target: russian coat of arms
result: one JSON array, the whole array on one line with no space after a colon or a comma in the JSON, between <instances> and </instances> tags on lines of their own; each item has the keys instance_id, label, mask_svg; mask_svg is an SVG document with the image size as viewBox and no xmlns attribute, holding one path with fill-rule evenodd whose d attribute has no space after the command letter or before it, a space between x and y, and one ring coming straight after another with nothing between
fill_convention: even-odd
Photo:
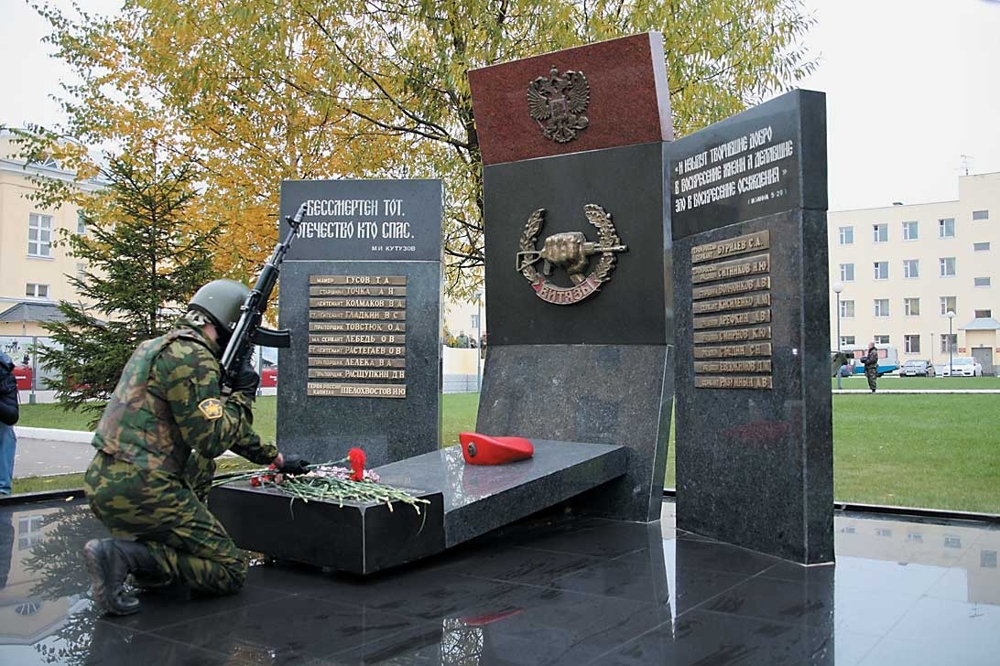
<instances>
[{"instance_id":1,"label":"russian coat of arms","mask_svg":"<svg viewBox=\"0 0 1000 666\"><path fill-rule=\"evenodd\" d=\"M538 77L529 84L527 95L529 115L539 124L545 137L556 142L563 143L576 139L577 133L588 126L589 120L584 114L589 104L590 96L589 84L583 72L567 71L561 77L557 68L552 67L548 77Z\"/></svg>"},{"instance_id":2,"label":"russian coat of arms","mask_svg":"<svg viewBox=\"0 0 1000 666\"><path fill-rule=\"evenodd\" d=\"M610 274L615 265L615 253L628 250L627 246L622 244L608 213L598 204L586 204L585 209L586 218L598 229L598 242L588 241L584 233L578 231L557 233L546 237L541 250L536 249L537 239L544 221L545 209L538 209L529 217L519 242L519 251L516 256L516 268L529 282L539 298L556 305L566 305L578 302L598 291L601 284L610 279ZM556 265L564 269L572 285L567 287L554 284L550 279ZM592 255L601 254L594 271L586 274ZM534 267L538 261L542 261L541 273Z\"/></svg>"}]
</instances>

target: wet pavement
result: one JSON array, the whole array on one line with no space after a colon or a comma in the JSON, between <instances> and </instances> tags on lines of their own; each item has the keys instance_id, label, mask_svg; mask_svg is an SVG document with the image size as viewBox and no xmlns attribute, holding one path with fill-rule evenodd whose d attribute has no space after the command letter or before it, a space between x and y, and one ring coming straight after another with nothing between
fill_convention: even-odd
<instances>
[{"instance_id":1,"label":"wet pavement","mask_svg":"<svg viewBox=\"0 0 1000 666\"><path fill-rule=\"evenodd\" d=\"M647 526L554 514L534 518L437 558L368 578L333 574L285 563L253 565L245 589L235 596L182 602L172 595L143 594L143 612L127 618L99 618L92 607L80 548L86 540L104 533L79 499L32 504L0 503L0 664L371 664L500 665L517 664L838 665L997 664L1000 651L1000 530L997 526L950 522L915 522L842 513L836 517L837 566L805 568L768 556L702 538L674 529L674 504L665 503L661 522Z\"/></svg>"}]
</instances>

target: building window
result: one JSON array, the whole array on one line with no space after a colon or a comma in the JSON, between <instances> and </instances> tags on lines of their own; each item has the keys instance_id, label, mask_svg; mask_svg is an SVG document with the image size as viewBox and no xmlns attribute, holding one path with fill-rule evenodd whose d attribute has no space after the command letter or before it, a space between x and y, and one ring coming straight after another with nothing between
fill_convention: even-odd
<instances>
[{"instance_id":1,"label":"building window","mask_svg":"<svg viewBox=\"0 0 1000 666\"><path fill-rule=\"evenodd\" d=\"M903 268L904 278L919 278L919 260L915 259L903 260Z\"/></svg>"},{"instance_id":2,"label":"building window","mask_svg":"<svg viewBox=\"0 0 1000 666\"><path fill-rule=\"evenodd\" d=\"M952 277L956 275L956 259L953 257L946 257L944 258L940 258L939 262L940 266L940 273L941 277Z\"/></svg>"},{"instance_id":3,"label":"building window","mask_svg":"<svg viewBox=\"0 0 1000 666\"><path fill-rule=\"evenodd\" d=\"M843 282L849 282L854 281L854 266L853 262L848 264L840 264L840 280Z\"/></svg>"},{"instance_id":4,"label":"building window","mask_svg":"<svg viewBox=\"0 0 1000 666\"><path fill-rule=\"evenodd\" d=\"M841 348L854 346L856 343L856 339L854 335L850 336L841 336Z\"/></svg>"},{"instance_id":5,"label":"building window","mask_svg":"<svg viewBox=\"0 0 1000 666\"><path fill-rule=\"evenodd\" d=\"M974 310L974 318L992 318L992 313L991 309L985 309L983 310Z\"/></svg>"},{"instance_id":6,"label":"building window","mask_svg":"<svg viewBox=\"0 0 1000 666\"><path fill-rule=\"evenodd\" d=\"M998 566L998 553L994 550L983 549L981 552L981 560L980 564L981 568L991 568L996 569Z\"/></svg>"},{"instance_id":7,"label":"building window","mask_svg":"<svg viewBox=\"0 0 1000 666\"><path fill-rule=\"evenodd\" d=\"M989 214L988 210L976 210L978 211L973 211L972 216L973 221L981 220L989 220Z\"/></svg>"},{"instance_id":8,"label":"building window","mask_svg":"<svg viewBox=\"0 0 1000 666\"><path fill-rule=\"evenodd\" d=\"M888 241L888 225L884 223L880 224L873 224L873 240L875 243L886 242Z\"/></svg>"},{"instance_id":9,"label":"building window","mask_svg":"<svg viewBox=\"0 0 1000 666\"><path fill-rule=\"evenodd\" d=\"M26 297L43 299L48 298L48 285L42 284L28 283L26 286Z\"/></svg>"},{"instance_id":10,"label":"building window","mask_svg":"<svg viewBox=\"0 0 1000 666\"><path fill-rule=\"evenodd\" d=\"M76 280L84 281L86 274L86 264L82 263L76 263Z\"/></svg>"},{"instance_id":11,"label":"building window","mask_svg":"<svg viewBox=\"0 0 1000 666\"><path fill-rule=\"evenodd\" d=\"M77 222L77 235L85 235L87 232L86 222L85 217L82 211L78 211Z\"/></svg>"},{"instance_id":12,"label":"building window","mask_svg":"<svg viewBox=\"0 0 1000 666\"><path fill-rule=\"evenodd\" d=\"M877 344L889 344L890 340L890 335L873 335L873 341Z\"/></svg>"},{"instance_id":13,"label":"building window","mask_svg":"<svg viewBox=\"0 0 1000 666\"><path fill-rule=\"evenodd\" d=\"M987 287L991 286L991 277L974 277L974 287Z\"/></svg>"},{"instance_id":14,"label":"building window","mask_svg":"<svg viewBox=\"0 0 1000 666\"><path fill-rule=\"evenodd\" d=\"M905 221L902 223L903 229L903 240L914 240L918 239L918 221Z\"/></svg>"},{"instance_id":15,"label":"building window","mask_svg":"<svg viewBox=\"0 0 1000 666\"><path fill-rule=\"evenodd\" d=\"M940 352L944 353L948 353L949 349L949 338L950 336L951 347L952 349L957 348L957 333L949 335L947 334L940 334Z\"/></svg>"},{"instance_id":16,"label":"building window","mask_svg":"<svg viewBox=\"0 0 1000 666\"><path fill-rule=\"evenodd\" d=\"M840 316L843 318L851 318L855 316L855 304L853 300L842 300L840 304Z\"/></svg>"},{"instance_id":17,"label":"building window","mask_svg":"<svg viewBox=\"0 0 1000 666\"><path fill-rule=\"evenodd\" d=\"M50 216L31 213L29 216L29 228L28 255L36 257L51 257L52 227L52 222L53 218Z\"/></svg>"},{"instance_id":18,"label":"building window","mask_svg":"<svg viewBox=\"0 0 1000 666\"><path fill-rule=\"evenodd\" d=\"M40 515L19 516L17 529L18 539L18 550L26 550L31 548L44 540L44 516Z\"/></svg>"},{"instance_id":19,"label":"building window","mask_svg":"<svg viewBox=\"0 0 1000 666\"><path fill-rule=\"evenodd\" d=\"M904 298L904 312L906 316L918 316L920 313L920 298Z\"/></svg>"},{"instance_id":20,"label":"building window","mask_svg":"<svg viewBox=\"0 0 1000 666\"><path fill-rule=\"evenodd\" d=\"M940 314L944 317L949 311L953 312L957 312L957 298L954 296L949 296L947 297L940 297Z\"/></svg>"},{"instance_id":21,"label":"building window","mask_svg":"<svg viewBox=\"0 0 1000 666\"><path fill-rule=\"evenodd\" d=\"M889 299L874 299L874 317L889 317Z\"/></svg>"},{"instance_id":22,"label":"building window","mask_svg":"<svg viewBox=\"0 0 1000 666\"><path fill-rule=\"evenodd\" d=\"M939 238L953 238L955 235L955 222L954 218L945 218L943 219L939 219Z\"/></svg>"},{"instance_id":23,"label":"building window","mask_svg":"<svg viewBox=\"0 0 1000 666\"><path fill-rule=\"evenodd\" d=\"M839 227L839 245L852 245L854 241L853 228L851 225L846 227Z\"/></svg>"},{"instance_id":24,"label":"building window","mask_svg":"<svg viewBox=\"0 0 1000 666\"><path fill-rule=\"evenodd\" d=\"M990 251L991 247L990 242L978 242L973 244L973 248L975 252L979 252Z\"/></svg>"},{"instance_id":25,"label":"building window","mask_svg":"<svg viewBox=\"0 0 1000 666\"><path fill-rule=\"evenodd\" d=\"M889 267L888 262L874 262L874 280L884 280L888 279L889 273Z\"/></svg>"},{"instance_id":26,"label":"building window","mask_svg":"<svg viewBox=\"0 0 1000 666\"><path fill-rule=\"evenodd\" d=\"M904 335L904 349L905 353L915 354L920 352L920 335Z\"/></svg>"}]
</instances>

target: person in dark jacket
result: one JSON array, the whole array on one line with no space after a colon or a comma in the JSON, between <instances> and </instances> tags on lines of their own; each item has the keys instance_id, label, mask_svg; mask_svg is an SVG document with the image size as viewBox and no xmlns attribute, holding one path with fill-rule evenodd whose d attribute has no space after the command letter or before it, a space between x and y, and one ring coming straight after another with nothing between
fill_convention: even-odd
<instances>
[{"instance_id":1,"label":"person in dark jacket","mask_svg":"<svg viewBox=\"0 0 1000 666\"><path fill-rule=\"evenodd\" d=\"M879 359L877 350L874 342L872 342L864 359L864 368L869 387L872 393L876 392L876 388L878 373L878 365Z\"/></svg>"},{"instance_id":2,"label":"person in dark jacket","mask_svg":"<svg viewBox=\"0 0 1000 666\"><path fill-rule=\"evenodd\" d=\"M16 439L13 427L17 422L19 418L18 396L16 379L13 373L14 364L12 360L6 353L0 352L0 496L11 494L16 444Z\"/></svg>"}]
</instances>

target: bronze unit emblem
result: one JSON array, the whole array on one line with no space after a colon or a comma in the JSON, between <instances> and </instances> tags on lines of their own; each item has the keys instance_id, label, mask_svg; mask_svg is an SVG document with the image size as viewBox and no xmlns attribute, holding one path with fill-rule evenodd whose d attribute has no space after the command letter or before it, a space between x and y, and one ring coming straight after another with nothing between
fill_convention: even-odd
<instances>
[{"instance_id":1,"label":"bronze unit emblem","mask_svg":"<svg viewBox=\"0 0 1000 666\"><path fill-rule=\"evenodd\" d=\"M541 250L536 250L536 241L544 220L545 209L538 209L529 217L519 242L519 251L516 256L516 268L530 283L539 298L553 304L562 305L577 303L598 291L601 284L609 279L616 261L615 252L627 251L627 246L622 244L612 223L610 214L597 204L586 204L585 209L587 220L598 229L599 242L589 242L583 232L563 232L546 237ZM558 286L549 280L554 266L563 267L573 285L569 287ZM584 275L590 262L589 256L601 254L596 267L589 275ZM541 273L536 270L535 265L539 261L543 261Z\"/></svg>"},{"instance_id":2,"label":"bronze unit emblem","mask_svg":"<svg viewBox=\"0 0 1000 666\"><path fill-rule=\"evenodd\" d=\"M539 124L545 137L556 142L563 143L573 140L577 136L577 132L586 128L590 122L583 113L587 110L590 98L589 84L583 72L568 71L560 78L558 68L552 67L549 77L538 77L529 84L527 95L529 115Z\"/></svg>"}]
</instances>

